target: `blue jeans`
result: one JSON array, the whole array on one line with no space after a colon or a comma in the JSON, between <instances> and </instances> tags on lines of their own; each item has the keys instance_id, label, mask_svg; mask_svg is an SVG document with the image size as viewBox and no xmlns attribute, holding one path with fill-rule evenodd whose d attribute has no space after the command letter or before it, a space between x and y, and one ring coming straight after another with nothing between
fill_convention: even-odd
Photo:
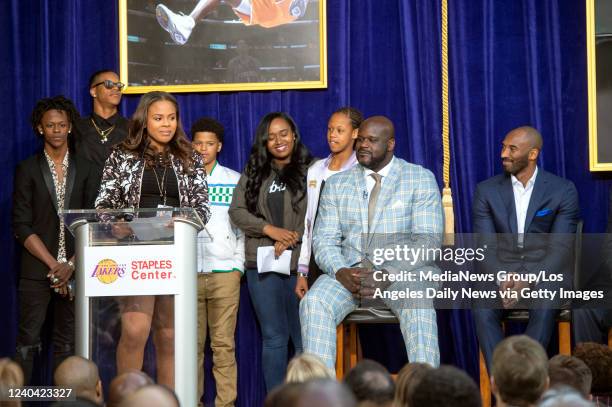
<instances>
[{"instance_id":1,"label":"blue jeans","mask_svg":"<svg viewBox=\"0 0 612 407\"><path fill-rule=\"evenodd\" d=\"M275 273L258 274L257 269L248 269L246 273L249 292L261 329L263 342L262 357L263 370L266 387L268 392L276 386L283 383L287 365L289 339L291 339L296 353L302 353L302 343L299 319L299 301L294 291L296 283L296 276L288 276Z\"/></svg>"}]
</instances>

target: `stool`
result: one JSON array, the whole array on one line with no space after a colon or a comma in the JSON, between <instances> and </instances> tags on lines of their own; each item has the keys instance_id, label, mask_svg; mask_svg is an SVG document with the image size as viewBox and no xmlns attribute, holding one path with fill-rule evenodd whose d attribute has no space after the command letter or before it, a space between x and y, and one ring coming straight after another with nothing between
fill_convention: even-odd
<instances>
[{"instance_id":1,"label":"stool","mask_svg":"<svg viewBox=\"0 0 612 407\"><path fill-rule=\"evenodd\" d=\"M346 317L337 327L336 356L336 375L338 380L342 380L346 371L354 367L362 357L358 334L357 325L365 323L373 324L388 323L399 323L397 318L389 308L358 308L346 316Z\"/></svg>"},{"instance_id":2,"label":"stool","mask_svg":"<svg viewBox=\"0 0 612 407\"><path fill-rule=\"evenodd\" d=\"M559 354L567 355L571 355L571 329L570 325L571 317L571 312L568 310L562 310L557 317L559 341ZM479 351L479 378L482 403L482 407L491 407L491 396L490 379L482 351ZM529 314L528 311L520 310L522 311L514 311L504 318L504 321L513 322L527 322L529 318Z\"/></svg>"}]
</instances>

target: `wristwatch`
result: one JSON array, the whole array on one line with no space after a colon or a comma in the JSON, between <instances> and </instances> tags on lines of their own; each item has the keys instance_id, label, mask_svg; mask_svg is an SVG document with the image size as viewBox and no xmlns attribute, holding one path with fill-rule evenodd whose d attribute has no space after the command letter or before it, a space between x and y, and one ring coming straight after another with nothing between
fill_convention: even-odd
<instances>
[{"instance_id":1,"label":"wristwatch","mask_svg":"<svg viewBox=\"0 0 612 407\"><path fill-rule=\"evenodd\" d=\"M304 272L299 271L297 272L298 276L300 276L306 278L308 277L308 274Z\"/></svg>"}]
</instances>

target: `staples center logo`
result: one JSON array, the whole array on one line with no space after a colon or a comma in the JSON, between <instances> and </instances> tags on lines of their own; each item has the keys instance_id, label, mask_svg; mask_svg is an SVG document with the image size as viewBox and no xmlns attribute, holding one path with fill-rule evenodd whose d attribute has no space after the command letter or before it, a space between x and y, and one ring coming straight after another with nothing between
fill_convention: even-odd
<instances>
[{"instance_id":1,"label":"staples center logo","mask_svg":"<svg viewBox=\"0 0 612 407\"><path fill-rule=\"evenodd\" d=\"M95 277L102 283L106 284L110 284L116 281L119 277L123 277L125 273L125 265L120 265L112 259L102 259L95 267L91 277Z\"/></svg>"}]
</instances>

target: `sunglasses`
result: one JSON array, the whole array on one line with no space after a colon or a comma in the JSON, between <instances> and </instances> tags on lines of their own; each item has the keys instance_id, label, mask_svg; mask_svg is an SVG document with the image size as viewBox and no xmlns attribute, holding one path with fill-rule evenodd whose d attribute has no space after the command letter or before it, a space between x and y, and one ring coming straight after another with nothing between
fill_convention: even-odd
<instances>
[{"instance_id":1,"label":"sunglasses","mask_svg":"<svg viewBox=\"0 0 612 407\"><path fill-rule=\"evenodd\" d=\"M125 84L121 82L114 82L110 80L105 80L103 81L95 84L90 87L94 88L100 85L104 85L105 88L110 90L111 89L115 87L117 87L118 90L122 90L125 86Z\"/></svg>"}]
</instances>

